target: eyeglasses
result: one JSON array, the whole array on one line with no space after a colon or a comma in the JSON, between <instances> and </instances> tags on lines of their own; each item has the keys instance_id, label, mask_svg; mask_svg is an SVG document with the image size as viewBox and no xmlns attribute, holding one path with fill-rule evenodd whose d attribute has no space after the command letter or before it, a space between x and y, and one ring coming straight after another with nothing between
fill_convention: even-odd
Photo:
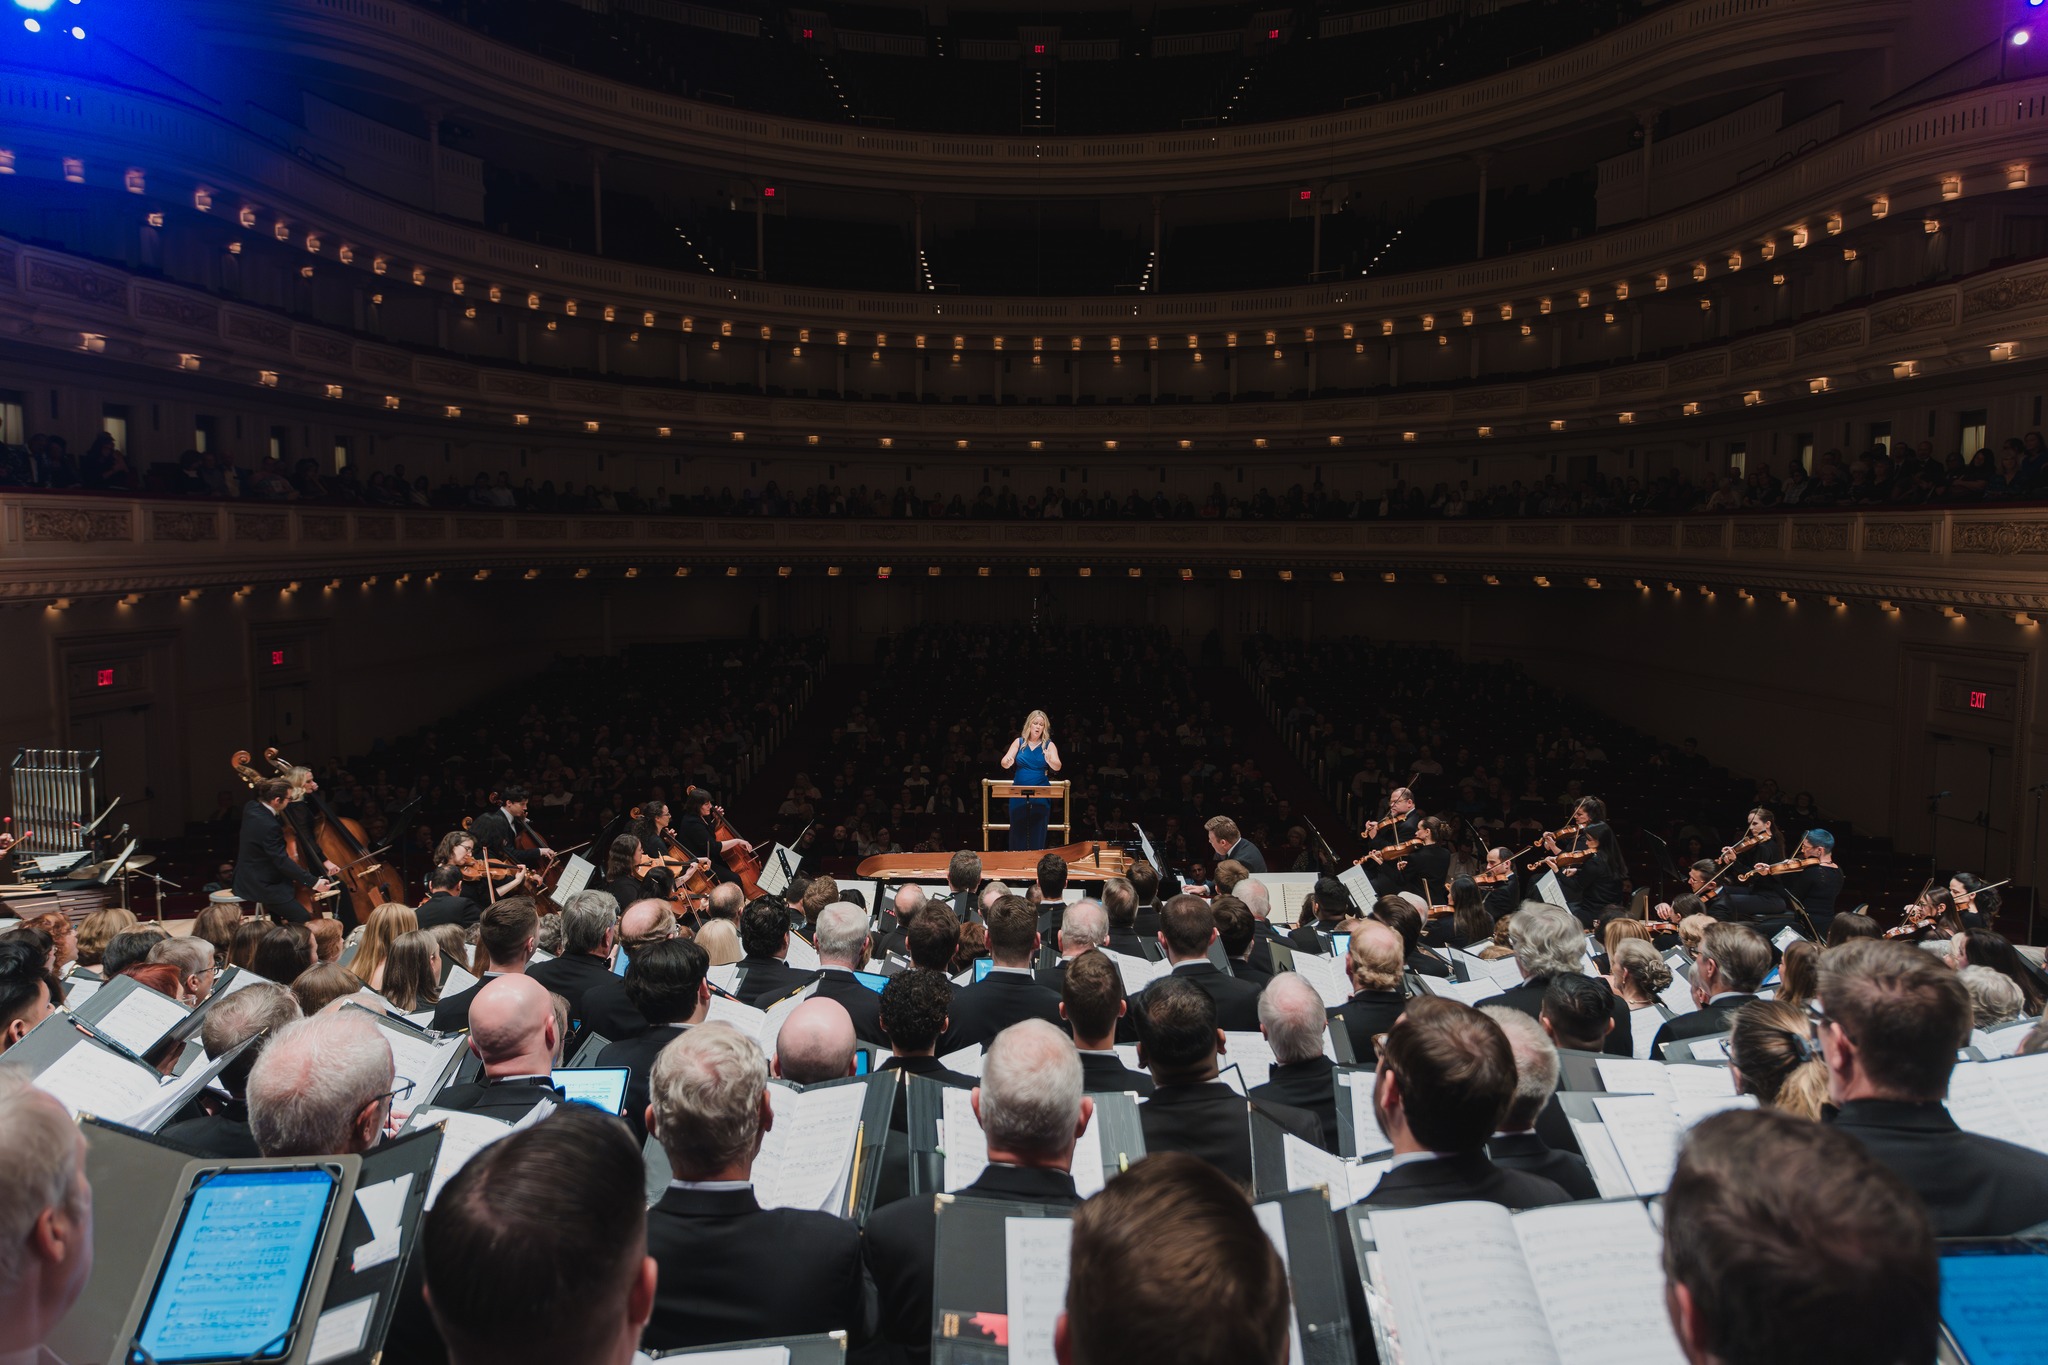
<instances>
[{"instance_id":1,"label":"eyeglasses","mask_svg":"<svg viewBox=\"0 0 2048 1365\"><path fill-rule=\"evenodd\" d=\"M416 1089L416 1083L410 1079L400 1079L394 1087L376 1097L379 1101L387 1101L395 1103L408 1097Z\"/></svg>"},{"instance_id":2,"label":"eyeglasses","mask_svg":"<svg viewBox=\"0 0 2048 1365\"><path fill-rule=\"evenodd\" d=\"M1806 1007L1809 1029L1809 1036L1812 1042L1817 1045L1821 1042L1823 1028L1832 1021L1817 1001L1809 1001Z\"/></svg>"}]
</instances>

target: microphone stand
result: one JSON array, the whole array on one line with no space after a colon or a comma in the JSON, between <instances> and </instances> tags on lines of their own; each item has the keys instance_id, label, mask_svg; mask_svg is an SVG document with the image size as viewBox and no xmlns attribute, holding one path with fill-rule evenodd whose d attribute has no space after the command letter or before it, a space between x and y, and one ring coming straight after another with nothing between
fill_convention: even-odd
<instances>
[{"instance_id":1,"label":"microphone stand","mask_svg":"<svg viewBox=\"0 0 2048 1365\"><path fill-rule=\"evenodd\" d=\"M163 919L163 891L166 886L176 889L182 889L180 885L160 875L142 871L128 871L123 874L125 903L125 883L129 877L140 877L155 883L154 904L154 917L156 922L161 923Z\"/></svg>"}]
</instances>

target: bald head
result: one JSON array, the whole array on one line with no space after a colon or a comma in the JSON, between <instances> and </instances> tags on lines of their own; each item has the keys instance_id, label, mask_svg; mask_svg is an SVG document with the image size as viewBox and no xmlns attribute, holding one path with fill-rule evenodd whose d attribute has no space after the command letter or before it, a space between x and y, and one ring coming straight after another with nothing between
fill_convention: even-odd
<instances>
[{"instance_id":1,"label":"bald head","mask_svg":"<svg viewBox=\"0 0 2048 1365\"><path fill-rule=\"evenodd\" d=\"M1062 917L1059 939L1061 956L1072 957L1091 948L1100 947L1107 942L1108 926L1106 910L1100 902L1090 899L1083 899L1066 909Z\"/></svg>"},{"instance_id":2,"label":"bald head","mask_svg":"<svg viewBox=\"0 0 2048 1365\"><path fill-rule=\"evenodd\" d=\"M1270 919L1271 907L1270 894L1264 884L1256 880L1247 878L1236 885L1232 893L1244 903L1255 919L1265 921Z\"/></svg>"},{"instance_id":3,"label":"bald head","mask_svg":"<svg viewBox=\"0 0 2048 1365\"><path fill-rule=\"evenodd\" d=\"M774 1067L775 1075L802 1085L852 1075L857 1041L853 1023L845 1007L833 1000L813 996L797 1007L785 1021L778 1037Z\"/></svg>"},{"instance_id":4,"label":"bald head","mask_svg":"<svg viewBox=\"0 0 2048 1365\"><path fill-rule=\"evenodd\" d=\"M1327 1014L1319 992L1299 972L1278 973L1262 991L1258 1005L1261 1027L1279 1063L1291 1065L1321 1055Z\"/></svg>"},{"instance_id":5,"label":"bald head","mask_svg":"<svg viewBox=\"0 0 2048 1365\"><path fill-rule=\"evenodd\" d=\"M523 974L494 977L478 992L471 1005L469 1047L484 1063L485 1074L492 1078L550 1073L558 1040L554 1013L547 988Z\"/></svg>"},{"instance_id":6,"label":"bald head","mask_svg":"<svg viewBox=\"0 0 2048 1365\"><path fill-rule=\"evenodd\" d=\"M709 910L711 917L737 922L745 906L745 895L741 886L736 883L720 883L713 888L709 898Z\"/></svg>"},{"instance_id":7,"label":"bald head","mask_svg":"<svg viewBox=\"0 0 2048 1365\"><path fill-rule=\"evenodd\" d=\"M927 902L927 898L922 888L913 884L905 884L897 889L893 897L893 906L898 922L907 923Z\"/></svg>"},{"instance_id":8,"label":"bald head","mask_svg":"<svg viewBox=\"0 0 2048 1365\"><path fill-rule=\"evenodd\" d=\"M632 902L620 919L620 939L629 944L640 944L663 934L664 927L673 924L673 913L667 901L650 898Z\"/></svg>"}]
</instances>

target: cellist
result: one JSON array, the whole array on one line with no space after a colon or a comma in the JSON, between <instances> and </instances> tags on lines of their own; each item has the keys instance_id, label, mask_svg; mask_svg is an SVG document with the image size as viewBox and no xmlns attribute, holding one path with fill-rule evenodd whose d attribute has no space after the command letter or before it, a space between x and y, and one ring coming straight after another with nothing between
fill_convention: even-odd
<instances>
[{"instance_id":1,"label":"cellist","mask_svg":"<svg viewBox=\"0 0 2048 1365\"><path fill-rule=\"evenodd\" d=\"M311 917L298 902L296 887L308 887L317 895L328 891L331 883L293 861L287 853L284 837L283 813L292 798L292 786L283 778L270 778L255 782L252 797L242 811L238 852L235 865L234 892L243 901L261 905L274 921L306 923Z\"/></svg>"},{"instance_id":2,"label":"cellist","mask_svg":"<svg viewBox=\"0 0 2048 1365\"><path fill-rule=\"evenodd\" d=\"M289 787L290 793L282 818L289 823L296 838L302 865L317 877L322 875L336 886L337 894L327 909L348 929L353 929L357 922L350 892L340 881L342 867L323 856L315 822L316 810L308 798L320 788L312 770L299 766L285 768L283 776Z\"/></svg>"},{"instance_id":3,"label":"cellist","mask_svg":"<svg viewBox=\"0 0 2048 1365\"><path fill-rule=\"evenodd\" d=\"M674 831L685 852L693 857L708 858L711 872L719 883L740 881L723 855L730 852L751 853L752 843L742 839L717 840L714 831L713 800L709 792L692 786L686 792L682 802L682 816L675 824Z\"/></svg>"}]
</instances>

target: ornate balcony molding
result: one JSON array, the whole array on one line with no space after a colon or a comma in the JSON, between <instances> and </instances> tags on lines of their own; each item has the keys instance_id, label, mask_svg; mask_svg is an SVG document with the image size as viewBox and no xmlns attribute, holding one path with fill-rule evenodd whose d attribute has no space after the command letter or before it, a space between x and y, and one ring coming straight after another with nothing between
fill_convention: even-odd
<instances>
[{"instance_id":1,"label":"ornate balcony molding","mask_svg":"<svg viewBox=\"0 0 2048 1365\"><path fill-rule=\"evenodd\" d=\"M690 436L724 442L739 430L753 446L802 445L810 435L866 450L885 438L901 451L945 449L964 439L982 450L1036 440L1048 452L1171 449L1181 440L1246 448L1328 447L1331 438L1407 451L1447 436L1469 441L1481 424L1501 439L1552 432L1619 437L1626 412L1631 430L1809 398L1819 379L1830 396L1902 382L1897 366L1909 360L1918 379L2014 364L2030 368L2048 354L2048 260L2031 262L1664 359L1597 370L1367 397L1276 403L1039 406L975 404L894 404L743 396L578 377L568 378L403 350L0 238L0 335L81 359L86 336L105 358L263 387L323 402L338 384L342 406L440 421L503 436L521 413L536 436L594 434L610 442Z\"/></svg>"},{"instance_id":2,"label":"ornate balcony molding","mask_svg":"<svg viewBox=\"0 0 2048 1365\"><path fill-rule=\"evenodd\" d=\"M550 577L694 576L873 573L883 565L905 578L964 572L1136 575L1178 585L1182 568L1212 582L1235 570L1251 578L1375 587L1417 582L1570 591L1699 592L1794 599L1820 611L1850 599L2006 614L2048 612L2048 506L2023 505L1865 513L1847 510L1719 518L1401 522L1211 522L834 520L461 513L0 494L0 600L42 606L57 598L218 589L318 592L430 579Z\"/></svg>"},{"instance_id":3,"label":"ornate balcony molding","mask_svg":"<svg viewBox=\"0 0 2048 1365\"><path fill-rule=\"evenodd\" d=\"M870 190L924 191L937 182L970 193L1129 194L1266 185L1325 178L1332 164L1368 173L1488 149L1584 124L1589 114L1624 111L1714 76L1814 55L1890 45L1907 6L1898 0L1674 0L1634 23L1550 58L1442 91L1331 115L1223 129L1096 138L986 137L879 130L782 118L656 93L553 63L406 4L385 0L202 0L190 8L214 41L274 55L279 44L298 58L357 67L377 89L407 82L418 92L504 119L667 162L678 158L748 176L779 175Z\"/></svg>"}]
</instances>

